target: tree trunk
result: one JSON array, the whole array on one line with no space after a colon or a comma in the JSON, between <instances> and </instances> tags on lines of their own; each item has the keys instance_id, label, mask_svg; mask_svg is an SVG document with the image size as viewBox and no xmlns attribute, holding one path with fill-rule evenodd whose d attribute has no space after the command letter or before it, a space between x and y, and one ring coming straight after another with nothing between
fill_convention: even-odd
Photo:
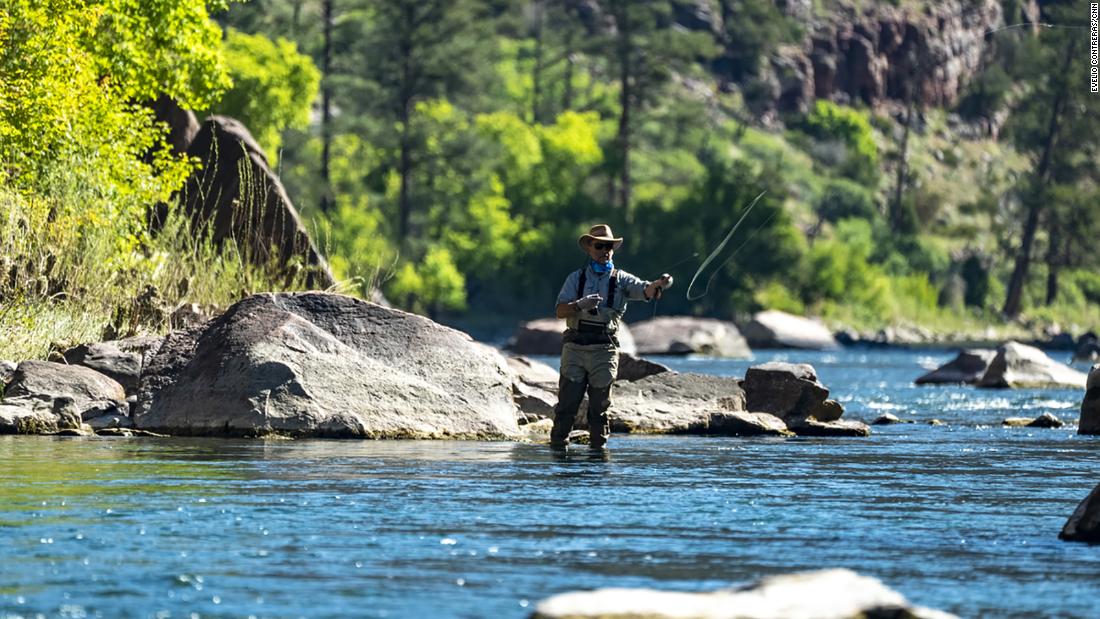
<instances>
[{"instance_id":1,"label":"tree trunk","mask_svg":"<svg viewBox=\"0 0 1100 619\"><path fill-rule=\"evenodd\" d=\"M913 98L910 87L907 99L907 104L904 123L904 128L897 166L894 197L891 205L890 220L891 227L895 233L899 232L902 224L903 212L903 201L908 182L908 150L914 106Z\"/></svg>"},{"instance_id":2,"label":"tree trunk","mask_svg":"<svg viewBox=\"0 0 1100 619\"><path fill-rule=\"evenodd\" d=\"M330 176L330 167L332 132L332 92L331 83L332 61L333 0L322 0L323 22L322 77L321 85L322 107L321 130L322 148L320 166L320 173L322 184L320 205L322 212L328 213L333 207L333 200ZM294 14L297 20L297 6Z\"/></svg>"},{"instance_id":3,"label":"tree trunk","mask_svg":"<svg viewBox=\"0 0 1100 619\"><path fill-rule=\"evenodd\" d=\"M541 81L543 69L543 15L545 8L543 0L537 0L534 4L534 42L535 64L532 77L533 83L531 118L531 123L540 123L542 120L540 112L541 90Z\"/></svg>"},{"instance_id":4,"label":"tree trunk","mask_svg":"<svg viewBox=\"0 0 1100 619\"><path fill-rule=\"evenodd\" d=\"M627 224L632 223L630 162L631 116L633 101L632 85L633 69L632 63L633 47L630 19L624 1L620 0L616 5L616 26L618 30L618 53L621 109L618 129L617 144L619 152L619 174L618 203Z\"/></svg>"},{"instance_id":5,"label":"tree trunk","mask_svg":"<svg viewBox=\"0 0 1100 619\"><path fill-rule=\"evenodd\" d=\"M1061 120L1067 100L1068 74L1074 49L1074 43L1072 39L1067 45L1063 68L1059 74L1061 81L1054 95L1050 118L1041 156L1036 172L1035 186L1029 196L1028 214L1020 247L1006 294L1006 298L1002 311L1007 318L1016 318L1021 310L1023 288L1026 282L1031 259L1031 253L1039 222L1039 213L1042 202L1042 191L1049 181L1052 159L1057 140Z\"/></svg>"},{"instance_id":6,"label":"tree trunk","mask_svg":"<svg viewBox=\"0 0 1100 619\"><path fill-rule=\"evenodd\" d=\"M1055 302L1058 292L1059 285L1058 281L1059 271L1062 265L1061 238L1061 222L1052 216L1049 227L1049 235L1046 259L1047 269L1046 295L1045 303L1048 307Z\"/></svg>"},{"instance_id":7,"label":"tree trunk","mask_svg":"<svg viewBox=\"0 0 1100 619\"><path fill-rule=\"evenodd\" d=\"M572 28L568 28L565 40L565 66L563 80L562 111L573 109L573 99L574 95L573 90L574 50L574 32Z\"/></svg>"}]
</instances>

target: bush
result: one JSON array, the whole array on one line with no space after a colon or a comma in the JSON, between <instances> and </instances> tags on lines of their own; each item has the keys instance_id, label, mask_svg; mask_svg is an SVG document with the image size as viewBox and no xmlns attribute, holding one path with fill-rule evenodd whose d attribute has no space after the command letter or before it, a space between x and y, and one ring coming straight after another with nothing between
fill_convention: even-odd
<instances>
[{"instance_id":1,"label":"bush","mask_svg":"<svg viewBox=\"0 0 1100 619\"><path fill-rule=\"evenodd\" d=\"M846 179L829 179L821 195L815 203L814 208L821 220L835 223L843 219L854 218L869 220L875 219L878 215L873 194L870 190L858 184Z\"/></svg>"},{"instance_id":2,"label":"bush","mask_svg":"<svg viewBox=\"0 0 1100 619\"><path fill-rule=\"evenodd\" d=\"M821 153L825 163L837 169L843 175L855 181L868 186L875 186L878 178L878 152L873 137L873 133L868 114L824 100L817 100L813 110L807 116L801 125L801 130L819 142L816 152ZM842 149L834 155L824 156L830 145L836 145Z\"/></svg>"}]
</instances>

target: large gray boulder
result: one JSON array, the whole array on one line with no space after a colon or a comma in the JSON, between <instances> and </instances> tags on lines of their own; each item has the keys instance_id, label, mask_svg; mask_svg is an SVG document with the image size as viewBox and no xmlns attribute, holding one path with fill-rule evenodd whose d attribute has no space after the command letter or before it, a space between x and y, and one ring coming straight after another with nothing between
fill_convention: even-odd
<instances>
[{"instance_id":1,"label":"large gray boulder","mask_svg":"<svg viewBox=\"0 0 1100 619\"><path fill-rule=\"evenodd\" d=\"M242 254L255 265L264 268L276 262L290 279L300 275L309 286L323 288L334 286L335 280L327 263L315 246L279 178L272 170L262 149L245 126L237 120L222 116L212 116L205 120L187 147L187 155L203 162L187 181L181 195L183 207L194 222L197 230L208 230L213 241L219 243L232 238L243 250Z\"/></svg>"},{"instance_id":2,"label":"large gray boulder","mask_svg":"<svg viewBox=\"0 0 1100 619\"><path fill-rule=\"evenodd\" d=\"M998 351L987 349L967 349L959 352L956 358L934 370L919 377L915 380L915 384L976 384L984 375L990 364L996 355Z\"/></svg>"},{"instance_id":3,"label":"large gray boulder","mask_svg":"<svg viewBox=\"0 0 1100 619\"><path fill-rule=\"evenodd\" d=\"M631 324L631 330L639 354L702 354L720 357L743 358L750 356L751 352L744 338L734 323L711 318L701 318L686 316L660 317Z\"/></svg>"},{"instance_id":4,"label":"large gray boulder","mask_svg":"<svg viewBox=\"0 0 1100 619\"><path fill-rule=\"evenodd\" d=\"M512 386L513 398L517 408L517 421L522 425L543 419L552 419L554 408L556 404L559 375L558 370L546 364L521 356L507 358L508 366L512 373Z\"/></svg>"},{"instance_id":5,"label":"large gray boulder","mask_svg":"<svg viewBox=\"0 0 1100 619\"><path fill-rule=\"evenodd\" d=\"M256 294L233 305L223 315L194 329L171 333L143 371L134 428L182 435L270 435L382 438L511 438L519 435L512 395L512 379L504 358L492 348L473 341L468 335L438 324L426 318L341 295L313 292Z\"/></svg>"},{"instance_id":6,"label":"large gray boulder","mask_svg":"<svg viewBox=\"0 0 1100 619\"><path fill-rule=\"evenodd\" d=\"M903 596L874 578L860 575L847 569L831 569L767 577L745 587L697 593L640 589L616 588L559 594L540 602L531 615L532 619L806 619L864 619L872 617L907 619L949 619L955 616L940 611L912 606Z\"/></svg>"},{"instance_id":7,"label":"large gray boulder","mask_svg":"<svg viewBox=\"0 0 1100 619\"><path fill-rule=\"evenodd\" d=\"M698 374L669 372L653 375L636 381L616 383L609 413L613 432L651 434L708 434L712 413L745 411L743 392L736 378Z\"/></svg>"},{"instance_id":8,"label":"large gray boulder","mask_svg":"<svg viewBox=\"0 0 1100 619\"><path fill-rule=\"evenodd\" d=\"M51 362L31 360L18 365L0 403L0 434L47 434L62 431L80 431L85 421L109 415L125 419L128 415L128 406L123 388L115 381L91 369Z\"/></svg>"},{"instance_id":9,"label":"large gray boulder","mask_svg":"<svg viewBox=\"0 0 1100 619\"><path fill-rule=\"evenodd\" d=\"M85 419L109 412L127 411L126 395L121 385L109 377L88 368L45 361L29 360L20 363L4 393L3 404L43 410L54 410L65 407Z\"/></svg>"},{"instance_id":10,"label":"large gray boulder","mask_svg":"<svg viewBox=\"0 0 1100 619\"><path fill-rule=\"evenodd\" d=\"M64 359L68 364L83 366L94 370L111 378L120 384L128 394L133 394L137 391L145 356L151 356L163 341L163 337L135 337L119 340L79 345L64 352Z\"/></svg>"},{"instance_id":11,"label":"large gray boulder","mask_svg":"<svg viewBox=\"0 0 1100 619\"><path fill-rule=\"evenodd\" d=\"M562 347L561 337L566 328L566 323L565 319L549 318L525 322L519 325L505 346L506 350L513 354L520 355L560 355ZM630 330L625 323L621 323L617 336L620 344L619 351L633 355L637 354L636 344Z\"/></svg>"},{"instance_id":12,"label":"large gray boulder","mask_svg":"<svg viewBox=\"0 0 1100 619\"><path fill-rule=\"evenodd\" d=\"M1086 383L1086 391L1081 404L1078 433L1087 435L1100 434L1100 364L1093 366L1088 375Z\"/></svg>"},{"instance_id":13,"label":"large gray boulder","mask_svg":"<svg viewBox=\"0 0 1100 619\"><path fill-rule=\"evenodd\" d=\"M1016 342L1010 341L998 348L995 356L977 385L986 388L1084 388L1087 375L1066 365L1056 362L1037 348Z\"/></svg>"},{"instance_id":14,"label":"large gray boulder","mask_svg":"<svg viewBox=\"0 0 1100 619\"><path fill-rule=\"evenodd\" d=\"M1065 524L1059 535L1060 539L1068 541L1081 541L1093 543L1100 543L1100 485L1097 485L1080 503Z\"/></svg>"},{"instance_id":15,"label":"large gray boulder","mask_svg":"<svg viewBox=\"0 0 1100 619\"><path fill-rule=\"evenodd\" d=\"M742 327L741 332L752 348L787 348L821 350L839 349L838 343L831 332L820 322L776 310L766 310L756 314L751 321Z\"/></svg>"},{"instance_id":16,"label":"large gray boulder","mask_svg":"<svg viewBox=\"0 0 1100 619\"><path fill-rule=\"evenodd\" d=\"M844 409L837 401L828 399L829 391L818 379L814 368L808 364L796 364L780 362L770 362L748 368L743 384L746 397L746 409L751 412L768 413L782 419L791 431L803 436L870 436L870 427L860 421L840 421Z\"/></svg>"}]
</instances>

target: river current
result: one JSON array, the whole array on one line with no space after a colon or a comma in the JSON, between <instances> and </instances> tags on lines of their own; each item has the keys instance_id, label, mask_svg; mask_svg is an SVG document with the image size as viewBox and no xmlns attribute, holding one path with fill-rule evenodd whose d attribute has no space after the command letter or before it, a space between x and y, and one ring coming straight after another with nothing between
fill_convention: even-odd
<instances>
[{"instance_id":1,"label":"river current","mask_svg":"<svg viewBox=\"0 0 1100 619\"><path fill-rule=\"evenodd\" d=\"M705 591L778 573L843 566L880 579L916 603L971 617L1100 617L1100 547L1061 542L1056 535L1077 504L1100 480L1100 437L1076 436L1080 390L990 391L961 386L915 387L912 379L954 355L943 351L849 350L835 353L759 352L752 361L671 359L674 369L741 376L749 365L775 359L811 362L851 418L869 421L885 411L918 423L877 427L870 438L775 439L613 436L608 457L591 457L584 448L557 459L543 445L481 442L242 441L238 440L0 437L0 617L525 617L539 600L559 592L613 586ZM1061 429L1002 428L1001 419L1052 412L1070 425Z\"/></svg>"}]
</instances>

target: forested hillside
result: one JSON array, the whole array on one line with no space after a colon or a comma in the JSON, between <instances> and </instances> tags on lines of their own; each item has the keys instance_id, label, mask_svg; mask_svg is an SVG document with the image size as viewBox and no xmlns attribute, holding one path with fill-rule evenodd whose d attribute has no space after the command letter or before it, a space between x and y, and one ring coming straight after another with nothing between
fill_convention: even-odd
<instances>
[{"instance_id":1,"label":"forested hillside","mask_svg":"<svg viewBox=\"0 0 1100 619\"><path fill-rule=\"evenodd\" d=\"M262 0L233 2L2 0L0 64L0 261L1 323L20 325L29 341L49 340L77 320L81 334L140 329L139 296L152 285L163 303L224 303L250 290L301 285L244 265L231 247L195 242L184 220L154 236L144 226L149 207L172 199L194 164L171 154L145 103L166 94L187 109L238 117L256 137L346 290L365 296L377 287L397 306L437 317L508 325L516 319L549 314L564 274L584 263L575 238L591 224L605 222L627 238L615 264L647 278L669 270L679 280L658 311L740 318L767 307L820 316L834 325L868 330L895 324L978 333L985 328L1080 331L1100 327L1100 276L1094 242L1100 233L1097 145L1100 100L1088 91L1088 3L979 0L869 2L857 0ZM742 226L699 277L690 302L683 294L696 270L763 191Z\"/></svg>"}]
</instances>

